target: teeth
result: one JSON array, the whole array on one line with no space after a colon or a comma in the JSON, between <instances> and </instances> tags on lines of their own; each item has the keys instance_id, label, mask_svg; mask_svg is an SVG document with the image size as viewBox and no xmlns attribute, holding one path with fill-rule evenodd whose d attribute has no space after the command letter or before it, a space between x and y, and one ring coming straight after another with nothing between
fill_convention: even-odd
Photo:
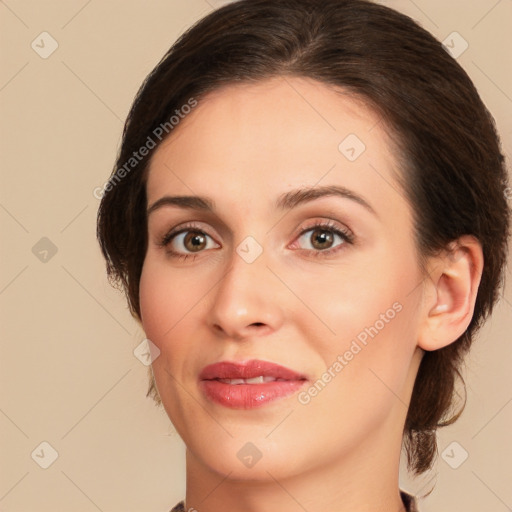
<instances>
[{"instance_id":1,"label":"teeth","mask_svg":"<svg viewBox=\"0 0 512 512\"><path fill-rule=\"evenodd\" d=\"M253 378L247 379L218 379L219 381L224 383L233 385L244 384L258 384L275 381L281 381L285 379L277 379L273 377L269 376L258 376Z\"/></svg>"}]
</instances>

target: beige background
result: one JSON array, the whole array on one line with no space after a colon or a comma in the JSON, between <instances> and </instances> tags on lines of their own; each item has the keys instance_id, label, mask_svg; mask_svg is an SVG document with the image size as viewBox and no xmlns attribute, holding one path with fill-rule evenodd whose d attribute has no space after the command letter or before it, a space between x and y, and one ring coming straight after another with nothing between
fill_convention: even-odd
<instances>
[{"instance_id":1,"label":"beige background","mask_svg":"<svg viewBox=\"0 0 512 512\"><path fill-rule=\"evenodd\" d=\"M0 282L1 332L0 375L0 511L167 511L185 495L184 447L165 414L146 398L146 368L132 352L145 336L130 317L122 295L109 287L95 237L95 219L98 202L92 191L105 182L113 164L124 120L139 84L181 32L221 2L207 1L77 0L59 1L0 0L1 67L0 71L1 147L2 179L0 193L1 259ZM481 333L467 365L468 405L459 423L439 433L440 457L433 471L415 482L402 472L401 483L409 492L420 493L436 482L435 490L421 504L422 512L503 512L512 508L511 459L512 392L510 383L512 314L512 294L509 286L493 317ZM474 81L485 103L494 114L507 156L512 148L511 0L389 0L383 3L409 14L441 40L457 30L470 45L458 59ZM32 41L39 52L51 50L51 40L41 32L46 31L57 41L58 49L45 60L31 48ZM51 448L40 444L47 441L59 456L46 470L38 464L50 460ZM470 457L455 470L448 465L461 460L465 449ZM58 251L53 255L48 241L39 242L46 236Z\"/></svg>"}]
</instances>

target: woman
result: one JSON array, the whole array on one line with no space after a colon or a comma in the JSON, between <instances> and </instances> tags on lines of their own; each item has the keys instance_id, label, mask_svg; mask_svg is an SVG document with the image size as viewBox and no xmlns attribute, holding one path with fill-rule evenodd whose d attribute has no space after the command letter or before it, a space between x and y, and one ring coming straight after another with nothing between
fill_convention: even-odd
<instances>
[{"instance_id":1,"label":"woman","mask_svg":"<svg viewBox=\"0 0 512 512\"><path fill-rule=\"evenodd\" d=\"M116 166L103 195L98 218L98 236L111 278L124 286L132 314L141 324L153 348L149 393L163 407L186 445L187 496L172 511L270 510L417 511L416 499L398 487L399 453L404 444L409 468L417 476L433 466L437 428L457 420L453 399L460 364L478 329L495 304L505 265L509 218L506 171L493 121L468 76L437 40L408 17L367 0L241 0L211 13L180 37L142 85L128 117Z\"/></svg>"}]
</instances>

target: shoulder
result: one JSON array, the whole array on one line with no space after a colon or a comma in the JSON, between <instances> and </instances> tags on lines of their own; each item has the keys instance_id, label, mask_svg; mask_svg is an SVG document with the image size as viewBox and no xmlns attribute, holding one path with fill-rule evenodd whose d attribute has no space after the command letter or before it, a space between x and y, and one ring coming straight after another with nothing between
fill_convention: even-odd
<instances>
[{"instance_id":1,"label":"shoulder","mask_svg":"<svg viewBox=\"0 0 512 512\"><path fill-rule=\"evenodd\" d=\"M416 498L413 496L402 490L400 490L400 494L403 502L406 508L407 512L419 512L417 505Z\"/></svg>"},{"instance_id":2,"label":"shoulder","mask_svg":"<svg viewBox=\"0 0 512 512\"><path fill-rule=\"evenodd\" d=\"M176 506L172 508L170 512L185 512L184 502L182 499Z\"/></svg>"},{"instance_id":3,"label":"shoulder","mask_svg":"<svg viewBox=\"0 0 512 512\"><path fill-rule=\"evenodd\" d=\"M419 512L417 506L415 497L401 490L400 493L405 506L408 512ZM170 512L185 512L184 501L180 501L176 506L172 508Z\"/></svg>"}]
</instances>

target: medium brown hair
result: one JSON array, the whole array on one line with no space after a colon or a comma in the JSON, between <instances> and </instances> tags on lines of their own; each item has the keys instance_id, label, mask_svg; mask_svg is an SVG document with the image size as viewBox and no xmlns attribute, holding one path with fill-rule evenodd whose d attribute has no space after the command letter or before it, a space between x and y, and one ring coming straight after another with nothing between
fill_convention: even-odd
<instances>
[{"instance_id":1,"label":"medium brown hair","mask_svg":"<svg viewBox=\"0 0 512 512\"><path fill-rule=\"evenodd\" d=\"M380 116L397 143L402 187L414 213L415 242L422 263L462 235L474 235L483 247L484 267L472 319L466 332L453 343L439 350L425 353L419 368L404 428L404 437L409 469L418 475L431 467L436 455L436 429L457 420L464 406L456 414L453 409L456 385L463 359L477 331L497 301L506 263L510 211L506 200L507 172L494 122L467 74L434 37L407 16L367 0L242 0L227 5L209 14L184 33L170 49L142 84L127 118L115 167L99 207L97 233L111 282L124 288L132 315L140 321L139 282L147 245L147 230L145 181L151 153L131 167L126 166L135 151L148 144L149 137L157 146L162 142L155 134L163 125L170 134L169 117L193 98L199 99L226 84L255 82L277 76L295 76L309 78L339 88L362 100ZM147 393L161 403L153 379Z\"/></svg>"}]
</instances>

